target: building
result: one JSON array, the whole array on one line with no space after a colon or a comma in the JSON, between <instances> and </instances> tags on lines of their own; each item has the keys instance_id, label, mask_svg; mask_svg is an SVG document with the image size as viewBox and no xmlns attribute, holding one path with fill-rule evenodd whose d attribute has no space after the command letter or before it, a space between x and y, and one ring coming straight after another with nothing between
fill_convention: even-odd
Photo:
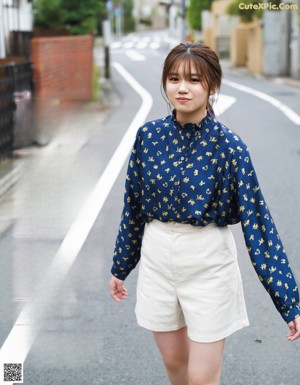
<instances>
[{"instance_id":1,"label":"building","mask_svg":"<svg viewBox=\"0 0 300 385\"><path fill-rule=\"evenodd\" d=\"M158 0L135 0L134 5L134 12L137 23L139 29L148 28L158 29L162 28L166 28L167 24L167 6L166 2L162 2Z\"/></svg>"},{"instance_id":2,"label":"building","mask_svg":"<svg viewBox=\"0 0 300 385\"><path fill-rule=\"evenodd\" d=\"M30 40L32 36L33 22L32 0L0 0L0 59L3 58L15 56L28 56L29 54Z\"/></svg>"}]
</instances>

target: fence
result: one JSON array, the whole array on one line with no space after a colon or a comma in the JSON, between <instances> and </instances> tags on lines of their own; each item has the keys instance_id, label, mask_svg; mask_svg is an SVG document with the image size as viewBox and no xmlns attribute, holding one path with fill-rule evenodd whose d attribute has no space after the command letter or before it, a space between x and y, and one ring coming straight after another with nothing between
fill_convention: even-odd
<instances>
[{"instance_id":1,"label":"fence","mask_svg":"<svg viewBox=\"0 0 300 385\"><path fill-rule=\"evenodd\" d=\"M32 81L32 69L31 62L22 62L18 63L12 63L0 65L0 162L4 159L11 157L13 151L15 139L15 118L18 108L18 104L23 104L27 101L32 99L33 86Z\"/></svg>"}]
</instances>

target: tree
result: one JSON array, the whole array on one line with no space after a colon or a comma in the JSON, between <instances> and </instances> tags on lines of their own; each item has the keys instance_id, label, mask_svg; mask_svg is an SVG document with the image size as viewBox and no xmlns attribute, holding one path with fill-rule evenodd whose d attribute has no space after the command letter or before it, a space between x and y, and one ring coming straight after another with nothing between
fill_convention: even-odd
<instances>
[{"instance_id":1,"label":"tree","mask_svg":"<svg viewBox=\"0 0 300 385\"><path fill-rule=\"evenodd\" d=\"M35 16L34 21L35 26L47 28L65 28L69 30L71 34L77 35L82 34L94 33L97 27L97 22L101 15L105 9L105 0L35 0L34 5Z\"/></svg>"},{"instance_id":2,"label":"tree","mask_svg":"<svg viewBox=\"0 0 300 385\"><path fill-rule=\"evenodd\" d=\"M244 0L243 5L243 7L240 6L240 0L233 0L229 5L227 8L226 12L230 15L232 15L239 16L242 22L247 23L252 22L255 16L259 18L261 18L263 13L263 10L259 9L254 9L254 3L258 8L259 6L260 0ZM278 4L278 0L273 0L274 5L277 1Z\"/></svg>"},{"instance_id":3,"label":"tree","mask_svg":"<svg viewBox=\"0 0 300 385\"><path fill-rule=\"evenodd\" d=\"M34 3L34 24L36 27L53 28L60 28L64 25L63 18L64 20L63 13L61 7L61 0L36 0Z\"/></svg>"},{"instance_id":4,"label":"tree","mask_svg":"<svg viewBox=\"0 0 300 385\"><path fill-rule=\"evenodd\" d=\"M202 30L201 13L204 10L209 10L211 6L211 0L200 0L202 1L196 0L190 0L190 3L187 12L187 16L189 24L191 28L197 30Z\"/></svg>"},{"instance_id":5,"label":"tree","mask_svg":"<svg viewBox=\"0 0 300 385\"><path fill-rule=\"evenodd\" d=\"M114 10L119 9L121 9L120 17L122 17L122 20L123 32L126 33L135 31L135 20L133 15L133 11L134 5L133 0L113 0L113 6ZM116 30L116 26L117 20L116 14L114 14L113 27L114 30Z\"/></svg>"},{"instance_id":6,"label":"tree","mask_svg":"<svg viewBox=\"0 0 300 385\"><path fill-rule=\"evenodd\" d=\"M133 6L134 8L133 0L123 0L123 13L124 27L124 31L125 33L132 32L135 30L135 20L133 16Z\"/></svg>"}]
</instances>

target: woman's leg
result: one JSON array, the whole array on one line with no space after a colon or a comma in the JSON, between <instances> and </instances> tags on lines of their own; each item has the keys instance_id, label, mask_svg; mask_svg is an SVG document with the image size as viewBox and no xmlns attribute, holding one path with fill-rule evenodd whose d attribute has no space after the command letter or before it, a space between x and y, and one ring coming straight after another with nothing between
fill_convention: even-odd
<instances>
[{"instance_id":1,"label":"woman's leg","mask_svg":"<svg viewBox=\"0 0 300 385\"><path fill-rule=\"evenodd\" d=\"M187 328L185 327L176 331L164 332L154 332L155 341L159 349L165 365L167 372L169 378L172 385L189 385L188 378L189 347L189 341L187 335Z\"/></svg>"},{"instance_id":2,"label":"woman's leg","mask_svg":"<svg viewBox=\"0 0 300 385\"><path fill-rule=\"evenodd\" d=\"M188 375L189 382L187 383L190 385L219 385L220 383L222 361L225 339L219 341L211 343L201 343L190 341L189 352Z\"/></svg>"}]
</instances>

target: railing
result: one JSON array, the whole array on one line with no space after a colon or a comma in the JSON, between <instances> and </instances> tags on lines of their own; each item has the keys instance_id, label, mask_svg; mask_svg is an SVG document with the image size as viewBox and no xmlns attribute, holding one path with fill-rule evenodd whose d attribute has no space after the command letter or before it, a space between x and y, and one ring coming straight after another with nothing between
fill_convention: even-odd
<instances>
[{"instance_id":1,"label":"railing","mask_svg":"<svg viewBox=\"0 0 300 385\"><path fill-rule=\"evenodd\" d=\"M31 62L21 62L19 63L12 63L0 65L0 162L4 159L11 157L13 152L15 137L15 116L18 111L18 105L28 100L32 100L33 85L32 80L32 67Z\"/></svg>"}]
</instances>

